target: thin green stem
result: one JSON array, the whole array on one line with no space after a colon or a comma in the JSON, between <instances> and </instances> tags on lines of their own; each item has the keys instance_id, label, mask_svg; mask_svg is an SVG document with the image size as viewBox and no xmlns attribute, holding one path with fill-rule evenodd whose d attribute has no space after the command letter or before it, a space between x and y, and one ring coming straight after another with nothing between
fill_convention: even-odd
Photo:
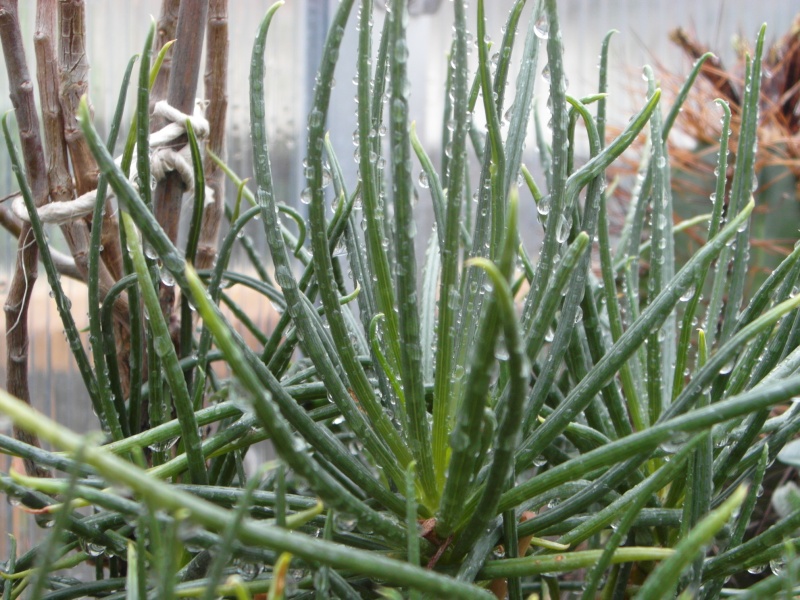
<instances>
[{"instance_id":1,"label":"thin green stem","mask_svg":"<svg viewBox=\"0 0 800 600\"><path fill-rule=\"evenodd\" d=\"M164 368L164 376L168 383L181 428L182 437L189 461L189 472L193 483L204 484L208 482L204 458L200 450L200 437L193 407L186 382L159 303L158 293L153 285L134 223L129 214L123 212L121 215L128 239L128 247L131 253L145 305L153 338L153 349ZM157 376L150 381L158 380Z\"/></svg>"}]
</instances>

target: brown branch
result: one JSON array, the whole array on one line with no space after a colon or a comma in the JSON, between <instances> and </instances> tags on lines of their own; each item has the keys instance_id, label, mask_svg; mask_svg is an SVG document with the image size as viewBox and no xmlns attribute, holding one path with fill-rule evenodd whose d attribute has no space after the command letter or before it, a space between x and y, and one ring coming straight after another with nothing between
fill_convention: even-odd
<instances>
[{"instance_id":1,"label":"brown branch","mask_svg":"<svg viewBox=\"0 0 800 600\"><path fill-rule=\"evenodd\" d=\"M98 168L78 125L76 115L81 97L87 94L88 87L89 65L86 53L86 29L84 0L60 0L58 13L60 29L59 50L60 100L64 124L64 135L72 162L78 195L80 195L97 188ZM111 204L107 200L103 218L101 242L103 247L102 258L110 274L106 281L101 280L103 287L108 287L108 281L121 278L123 271L120 245L118 235L118 224Z\"/></svg>"},{"instance_id":2,"label":"brown branch","mask_svg":"<svg viewBox=\"0 0 800 600\"><path fill-rule=\"evenodd\" d=\"M58 14L60 30L59 47L60 99L64 123L64 137L68 146L73 166L78 193L82 194L96 188L99 171L95 161L82 135L76 116L81 97L87 94L89 69L85 48L85 13L83 0L59 0Z\"/></svg>"},{"instance_id":3,"label":"brown branch","mask_svg":"<svg viewBox=\"0 0 800 600\"><path fill-rule=\"evenodd\" d=\"M210 0L207 35L206 70L204 80L206 97L208 105L206 114L210 127L207 148L225 160L225 139L227 104L227 70L229 49L228 28L228 0ZM204 173L207 185L213 192L215 201L204 209L202 225L195 263L198 269L206 269L211 267L216 255L221 217L224 204L224 174L215 161L207 155L204 161Z\"/></svg>"},{"instance_id":4,"label":"brown branch","mask_svg":"<svg viewBox=\"0 0 800 600\"><path fill-rule=\"evenodd\" d=\"M64 133L64 126L59 99L59 77L55 53L54 33L56 29L56 17L57 9L56 0L37 0L36 28L34 42L44 138L44 143L47 159L50 200L57 203L74 199L74 187L68 164L68 157ZM88 271L88 258L89 232L87 224L82 221L76 221L62 226L62 230L76 264L85 282ZM110 278L106 271L100 275Z\"/></svg>"},{"instance_id":5,"label":"brown branch","mask_svg":"<svg viewBox=\"0 0 800 600\"><path fill-rule=\"evenodd\" d=\"M11 100L15 110L26 173L35 204L39 207L48 201L47 167L41 141L32 83L25 58L23 41L20 29L16 0L0 0L0 35L9 82ZM6 320L7 356L7 390L13 395L30 404L30 395L28 381L28 308L37 276L37 262L38 250L29 224L23 224L20 230L15 270L4 307ZM25 469L28 474L47 477L50 472L30 460L25 460ZM38 440L15 426L15 438L38 447Z\"/></svg>"},{"instance_id":6,"label":"brown branch","mask_svg":"<svg viewBox=\"0 0 800 600\"><path fill-rule=\"evenodd\" d=\"M64 135L65 127L59 96L59 75L55 52L55 38L57 9L56 0L38 0L34 44L36 59L45 148L47 160L50 197L53 202L69 201L74 199L74 184L69 170L68 151ZM88 224L80 219L61 227L82 281L86 281L88 270L88 255L90 236ZM100 288L106 292L114 282L114 278L102 262L99 266ZM118 312L121 318L126 318L127 305L119 303Z\"/></svg>"},{"instance_id":7,"label":"brown branch","mask_svg":"<svg viewBox=\"0 0 800 600\"><path fill-rule=\"evenodd\" d=\"M153 55L157 54L166 43L175 39L178 19L180 0L163 0L161 11L158 22L156 35L153 46ZM166 98L172 63L173 48L167 52L160 68L159 73L150 92L150 108L151 112L156 102Z\"/></svg>"},{"instance_id":8,"label":"brown branch","mask_svg":"<svg viewBox=\"0 0 800 600\"><path fill-rule=\"evenodd\" d=\"M167 93L167 100L169 104L184 113L191 114L194 108L208 8L208 0L185 0L180 4L176 42L173 47L173 60L176 68L171 71ZM186 189L179 174L173 171L158 183L154 195L155 216L170 239L175 242L177 238L182 196ZM165 316L169 319L173 311L175 292L174 287L161 285L160 293L161 303Z\"/></svg>"},{"instance_id":9,"label":"brown branch","mask_svg":"<svg viewBox=\"0 0 800 600\"><path fill-rule=\"evenodd\" d=\"M80 130L75 116L81 97L87 93L89 68L85 47L86 33L86 24L84 0L59 0L59 21L61 34L59 41L60 99L61 113L58 120L63 120L63 135L53 140L53 151L62 148L65 140L71 157L79 194L96 189L98 172L96 163ZM119 241L119 227L110 201L106 200L101 225L101 261L98 265L99 293L101 301L117 279L123 275L121 247ZM117 353L119 359L122 390L127 397L129 389L128 364L130 332L129 327L128 301L126 296L120 294L115 302L115 326ZM69 246L80 267L88 266L89 226L96 226L88 220L72 223L76 228L80 228L82 235L80 247ZM40 0L40 4L52 5L55 0ZM56 161L66 160L66 154L55 156ZM46 106L44 96L41 103Z\"/></svg>"}]
</instances>

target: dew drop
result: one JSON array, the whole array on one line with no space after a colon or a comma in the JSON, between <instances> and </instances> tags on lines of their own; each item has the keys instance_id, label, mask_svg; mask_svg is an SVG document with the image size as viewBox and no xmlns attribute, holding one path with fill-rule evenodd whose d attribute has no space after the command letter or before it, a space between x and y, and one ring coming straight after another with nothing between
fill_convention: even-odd
<instances>
[{"instance_id":1,"label":"dew drop","mask_svg":"<svg viewBox=\"0 0 800 600\"><path fill-rule=\"evenodd\" d=\"M177 436L175 437L169 438L155 442L147 446L152 452L165 452L171 449L178 441L179 437Z\"/></svg>"},{"instance_id":2,"label":"dew drop","mask_svg":"<svg viewBox=\"0 0 800 600\"><path fill-rule=\"evenodd\" d=\"M567 240L569 233L570 228L570 224L566 216L562 215L559 218L559 220L556 231L556 239L558 243L563 243Z\"/></svg>"},{"instance_id":3,"label":"dew drop","mask_svg":"<svg viewBox=\"0 0 800 600\"><path fill-rule=\"evenodd\" d=\"M695 291L695 287L694 285L687 289L684 293L680 298L681 303L682 302L688 302L694 295Z\"/></svg>"},{"instance_id":4,"label":"dew drop","mask_svg":"<svg viewBox=\"0 0 800 600\"><path fill-rule=\"evenodd\" d=\"M548 215L551 209L551 197L549 194L542 197L536 205L538 213L543 216Z\"/></svg>"},{"instance_id":5,"label":"dew drop","mask_svg":"<svg viewBox=\"0 0 800 600\"><path fill-rule=\"evenodd\" d=\"M160 271L160 279L162 284L168 287L173 287L176 283L174 278L172 274L167 269L163 268Z\"/></svg>"},{"instance_id":6,"label":"dew drop","mask_svg":"<svg viewBox=\"0 0 800 600\"><path fill-rule=\"evenodd\" d=\"M98 557L104 554L106 550L106 547L91 542L86 544L86 552L89 556L94 557Z\"/></svg>"},{"instance_id":7,"label":"dew drop","mask_svg":"<svg viewBox=\"0 0 800 600\"><path fill-rule=\"evenodd\" d=\"M549 37L549 23L546 16L542 15L536 21L534 25L534 32L537 37L546 41Z\"/></svg>"},{"instance_id":8,"label":"dew drop","mask_svg":"<svg viewBox=\"0 0 800 600\"><path fill-rule=\"evenodd\" d=\"M420 171L418 179L419 186L426 189L430 187L430 184L428 176L426 172L424 171Z\"/></svg>"},{"instance_id":9,"label":"dew drop","mask_svg":"<svg viewBox=\"0 0 800 600\"><path fill-rule=\"evenodd\" d=\"M243 562L237 565L236 572L246 581L251 581L255 579L261 571L261 568L258 564L249 562Z\"/></svg>"},{"instance_id":10,"label":"dew drop","mask_svg":"<svg viewBox=\"0 0 800 600\"><path fill-rule=\"evenodd\" d=\"M770 560L769 565L771 572L776 576L782 576L785 570L786 562L783 558L778 558Z\"/></svg>"},{"instance_id":11,"label":"dew drop","mask_svg":"<svg viewBox=\"0 0 800 600\"><path fill-rule=\"evenodd\" d=\"M351 532L357 527L357 517L341 513L337 513L334 517L334 526L338 532L343 533Z\"/></svg>"}]
</instances>

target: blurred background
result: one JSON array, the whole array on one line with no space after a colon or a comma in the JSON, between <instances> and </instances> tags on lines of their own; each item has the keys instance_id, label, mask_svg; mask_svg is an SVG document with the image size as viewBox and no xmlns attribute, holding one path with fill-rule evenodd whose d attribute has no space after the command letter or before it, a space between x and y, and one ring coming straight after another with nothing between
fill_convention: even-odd
<instances>
[{"instance_id":1,"label":"blurred background","mask_svg":"<svg viewBox=\"0 0 800 600\"><path fill-rule=\"evenodd\" d=\"M609 29L619 30L611 43L608 111L610 125L623 126L644 99L646 84L641 80L642 65L651 63L658 72L686 75L692 65L685 52L669 41L668 32L679 26L720 56L724 64L736 63L735 39L753 40L761 23L768 23L768 44L785 33L798 7L792 0L753 1L745 0L561 0L560 5L570 95L580 97L596 91L600 42ZM266 66L267 119L273 170L280 201L299 204L304 150L305 118L329 20L339 1L335 0L288 0L276 15L268 39ZM90 93L98 129L104 135L115 104L122 73L130 57L139 52L152 16L158 18L160 0L87 0L88 59L91 66ZM66 343L43 273L34 291L31 313L31 393L36 407L74 430L84 431L96 423ZM452 4L446 0L411 0L409 71L412 85L410 112L427 152L436 159L441 153L441 117L444 100L444 82L451 36ZM228 93L228 163L242 177L252 176L248 112L248 73L252 40L258 23L273 0L235 0L230 2L230 55ZM356 125L353 81L356 45L353 16L343 42L327 128L350 183L355 180L352 133ZM4 505L0 507L0 531L16 532L23 550L36 528L27 516ZM13 266L16 240L0 230L0 296L4 297ZM499 43L512 0L487 1L488 32ZM540 230L529 197L522 198L528 205L520 236L534 255ZM21 24L30 42L27 55L32 72L35 2L20 1ZM86 326L84 287L71 281L66 286L79 327ZM16 191L5 147L0 147L0 198ZM11 109L4 69L0 69L0 112ZM547 83L540 75L534 99L538 110L545 110ZM536 161L531 128L524 162L535 171ZM520 54L531 6L526 7L515 51ZM0 336L0 381L4 382L5 336ZM0 433L11 435L11 425L0 416ZM425 219L426 196L421 189L420 218ZM0 454L0 471L7 472L11 461ZM6 536L0 536L0 558L6 556ZM375 29L377 40L383 13L377 11ZM266 324L271 315L266 305L261 319ZM52 239L61 235L54 229Z\"/></svg>"}]
</instances>

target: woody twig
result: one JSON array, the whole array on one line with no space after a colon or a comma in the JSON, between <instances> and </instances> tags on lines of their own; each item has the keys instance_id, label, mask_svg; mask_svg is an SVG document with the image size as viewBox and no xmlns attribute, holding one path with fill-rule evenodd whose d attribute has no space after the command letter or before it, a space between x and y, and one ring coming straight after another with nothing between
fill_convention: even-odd
<instances>
[{"instance_id":1,"label":"woody twig","mask_svg":"<svg viewBox=\"0 0 800 600\"><path fill-rule=\"evenodd\" d=\"M40 206L48 202L48 187L47 166L42 145L32 83L27 65L19 22L17 0L0 0L0 38L9 80L10 94L16 117L26 173L35 204ZM29 338L28 333L28 310L38 271L38 251L30 224L26 223L21 225L14 273L4 307L6 320L7 356L7 377L6 388L11 394L30 404L28 369ZM48 476L49 472L30 460L25 460L25 468L28 475ZM38 439L15 426L14 433L16 438L31 445L39 446Z\"/></svg>"}]
</instances>

